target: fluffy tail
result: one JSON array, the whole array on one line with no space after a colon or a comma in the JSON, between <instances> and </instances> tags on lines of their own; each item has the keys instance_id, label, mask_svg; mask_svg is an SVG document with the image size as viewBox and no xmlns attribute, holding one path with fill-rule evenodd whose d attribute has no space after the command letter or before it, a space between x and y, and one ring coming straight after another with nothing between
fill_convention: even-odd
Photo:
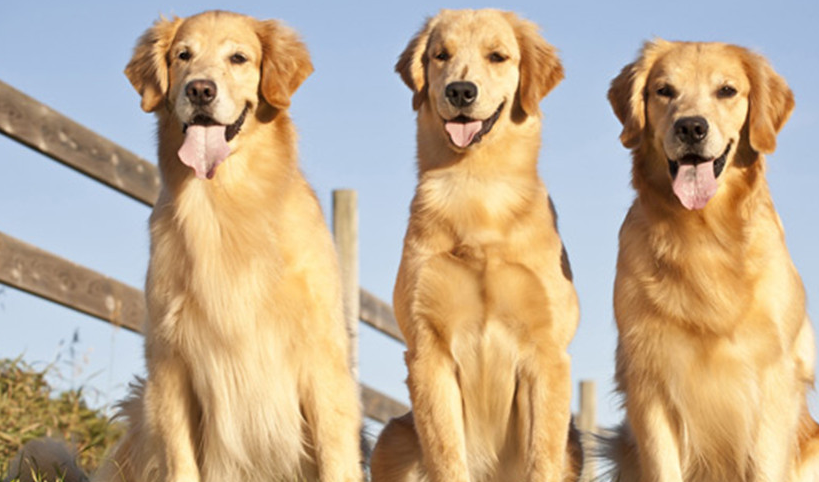
<instances>
[{"instance_id":1,"label":"fluffy tail","mask_svg":"<svg viewBox=\"0 0 819 482\"><path fill-rule=\"evenodd\" d=\"M593 455L599 461L604 470L594 479L598 482L636 482L640 481L639 472L639 461L636 447L629 425L625 422L612 430L597 437L596 451Z\"/></svg>"},{"instance_id":2,"label":"fluffy tail","mask_svg":"<svg viewBox=\"0 0 819 482\"><path fill-rule=\"evenodd\" d=\"M799 434L799 454L795 469L796 473L792 480L799 482L819 482L819 425L814 421L809 412L806 403L803 407L800 421Z\"/></svg>"},{"instance_id":3,"label":"fluffy tail","mask_svg":"<svg viewBox=\"0 0 819 482\"><path fill-rule=\"evenodd\" d=\"M52 482L59 480L66 482L87 482L89 479L76 463L76 455L63 443L53 439L35 439L26 444L12 462L9 473L3 482L17 481L22 482L33 482L37 481Z\"/></svg>"}]
</instances>

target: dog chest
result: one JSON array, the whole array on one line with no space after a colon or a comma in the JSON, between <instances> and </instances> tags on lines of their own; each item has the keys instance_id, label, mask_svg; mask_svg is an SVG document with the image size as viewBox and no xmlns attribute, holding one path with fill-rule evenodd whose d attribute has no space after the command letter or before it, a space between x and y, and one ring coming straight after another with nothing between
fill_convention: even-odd
<instances>
[{"instance_id":1,"label":"dog chest","mask_svg":"<svg viewBox=\"0 0 819 482\"><path fill-rule=\"evenodd\" d=\"M461 170L448 170L425 175L418 188L419 196L424 210L433 213L451 224L461 238L467 238L479 244L500 240L504 237L503 231L526 204L532 202L535 190L531 180L518 178L511 176L507 178L471 175Z\"/></svg>"},{"instance_id":2,"label":"dog chest","mask_svg":"<svg viewBox=\"0 0 819 482\"><path fill-rule=\"evenodd\" d=\"M549 318L546 294L541 281L534 272L521 265L504 261L490 251L483 261L476 259L465 260L447 253L429 259L418 273L414 311L416 321L431 325L453 359L463 404L465 429L471 434L466 438L476 444L471 450L489 453L494 460L503 449L516 425L515 397L521 364L535 350L547 344L552 326Z\"/></svg>"},{"instance_id":3,"label":"dog chest","mask_svg":"<svg viewBox=\"0 0 819 482\"><path fill-rule=\"evenodd\" d=\"M219 350L198 359L202 364L192 373L195 394L201 409L200 441L203 452L201 473L208 474L210 480L230 480L239 473L252 474L260 480L279 480L285 474L297 474L303 453L302 444L293 442L303 439L303 423L293 366L289 366L279 343L260 335L259 342L239 349Z\"/></svg>"},{"instance_id":4,"label":"dog chest","mask_svg":"<svg viewBox=\"0 0 819 482\"><path fill-rule=\"evenodd\" d=\"M514 414L515 395L517 384L518 344L513 333L504 324L494 320L485 323L482 330L457 337L451 347L456 366L458 382L463 402L464 418L464 427L467 434L466 440L474 445L467 449L473 453L492 454L494 459L502 449L515 425ZM487 457L475 457L485 461Z\"/></svg>"},{"instance_id":5,"label":"dog chest","mask_svg":"<svg viewBox=\"0 0 819 482\"><path fill-rule=\"evenodd\" d=\"M737 333L734 337L715 337L705 340L679 330L667 328L665 343L656 343L654 359L662 371L652 379L662 385L675 419L680 421L678 437L689 459L682 462L692 470L711 474L742 473L750 462L759 456L759 438L765 424L765 413L771 410L792 413L794 422L799 409L794 400L782 394L798 392L794 369L785 357L773 355L754 334Z\"/></svg>"}]
</instances>

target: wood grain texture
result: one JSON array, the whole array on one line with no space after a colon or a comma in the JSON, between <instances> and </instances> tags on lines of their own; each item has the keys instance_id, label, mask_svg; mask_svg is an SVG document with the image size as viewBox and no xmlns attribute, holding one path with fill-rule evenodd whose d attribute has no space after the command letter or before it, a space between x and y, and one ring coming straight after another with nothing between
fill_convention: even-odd
<instances>
[{"instance_id":1,"label":"wood grain texture","mask_svg":"<svg viewBox=\"0 0 819 482\"><path fill-rule=\"evenodd\" d=\"M78 265L52 254L4 234L0 232L0 282L100 319L136 332L141 332L146 315L146 308L142 291Z\"/></svg>"},{"instance_id":2,"label":"wood grain texture","mask_svg":"<svg viewBox=\"0 0 819 482\"><path fill-rule=\"evenodd\" d=\"M368 417L383 423L387 423L390 419L404 414L410 410L408 406L389 397L380 393L366 385L361 384L361 396L364 413Z\"/></svg>"},{"instance_id":3,"label":"wood grain texture","mask_svg":"<svg viewBox=\"0 0 819 482\"><path fill-rule=\"evenodd\" d=\"M0 132L21 143L57 161L83 173L147 205L152 205L158 197L160 180L157 167L127 150L8 85L0 80Z\"/></svg>"},{"instance_id":4,"label":"wood grain texture","mask_svg":"<svg viewBox=\"0 0 819 482\"><path fill-rule=\"evenodd\" d=\"M350 342L349 362L353 376L357 379L359 374L358 365L359 361L358 350L358 329L360 317L359 254L357 192L349 189L332 190L332 226L334 239L339 261L339 268L342 284L342 293L345 323Z\"/></svg>"},{"instance_id":5,"label":"wood grain texture","mask_svg":"<svg viewBox=\"0 0 819 482\"><path fill-rule=\"evenodd\" d=\"M395 318L391 305L381 300L374 295L363 289L360 289L360 317L362 321L399 342L404 343L405 341Z\"/></svg>"}]
</instances>

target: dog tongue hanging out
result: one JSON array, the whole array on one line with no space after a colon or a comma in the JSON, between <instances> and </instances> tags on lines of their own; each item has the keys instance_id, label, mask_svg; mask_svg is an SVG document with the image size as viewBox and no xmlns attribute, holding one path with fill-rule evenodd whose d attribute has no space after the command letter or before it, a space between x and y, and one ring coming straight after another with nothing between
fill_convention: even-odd
<instances>
[{"instance_id":1,"label":"dog tongue hanging out","mask_svg":"<svg viewBox=\"0 0 819 482\"><path fill-rule=\"evenodd\" d=\"M179 159L186 165L194 169L197 179L213 179L216 169L227 157L230 153L230 148L225 138L226 127L221 125L210 126L192 125L186 129L184 142L178 152Z\"/></svg>"},{"instance_id":2,"label":"dog tongue hanging out","mask_svg":"<svg viewBox=\"0 0 819 482\"><path fill-rule=\"evenodd\" d=\"M697 164L686 164L679 167L672 183L672 187L675 194L686 209L703 209L716 192L718 187L714 171L714 161Z\"/></svg>"},{"instance_id":3,"label":"dog tongue hanging out","mask_svg":"<svg viewBox=\"0 0 819 482\"><path fill-rule=\"evenodd\" d=\"M445 124L445 129L449 135L453 143L460 148L464 148L470 145L481 129L482 125L482 121L458 122L451 121Z\"/></svg>"}]
</instances>

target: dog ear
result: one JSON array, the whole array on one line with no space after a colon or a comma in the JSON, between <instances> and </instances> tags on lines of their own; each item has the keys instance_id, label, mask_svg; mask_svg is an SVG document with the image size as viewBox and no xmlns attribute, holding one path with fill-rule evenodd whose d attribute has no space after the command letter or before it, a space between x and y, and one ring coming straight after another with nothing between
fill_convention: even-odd
<instances>
[{"instance_id":1,"label":"dog ear","mask_svg":"<svg viewBox=\"0 0 819 482\"><path fill-rule=\"evenodd\" d=\"M298 37L295 31L274 20L259 21L257 33L262 45L262 57L260 91L263 97L271 105L279 109L287 108L290 104L290 97L302 83L313 71L313 67L307 47Z\"/></svg>"},{"instance_id":2,"label":"dog ear","mask_svg":"<svg viewBox=\"0 0 819 482\"><path fill-rule=\"evenodd\" d=\"M641 141L646 122L645 104L646 98L646 83L652 67L660 54L668 49L671 43L661 39L657 39L652 42L645 42L640 57L634 62L625 66L617 77L612 81L608 94L608 99L615 114L624 127L620 135L621 143L627 148L633 148L639 145Z\"/></svg>"},{"instance_id":3,"label":"dog ear","mask_svg":"<svg viewBox=\"0 0 819 482\"><path fill-rule=\"evenodd\" d=\"M539 111L539 103L564 77L564 71L555 48L540 35L538 27L535 23L525 20L510 12L504 12L505 16L514 29L521 54L520 65L520 78L518 92L518 100L523 111L528 115L537 115Z\"/></svg>"},{"instance_id":4,"label":"dog ear","mask_svg":"<svg viewBox=\"0 0 819 482\"><path fill-rule=\"evenodd\" d=\"M428 18L424 25L410 41L404 51L400 54L399 59L395 66L395 70L404 82L413 92L412 106L414 110L418 110L424 101L427 95L426 72L426 68L428 61L426 54L429 38L437 22L436 18Z\"/></svg>"},{"instance_id":5,"label":"dog ear","mask_svg":"<svg viewBox=\"0 0 819 482\"><path fill-rule=\"evenodd\" d=\"M141 108L147 112L154 112L167 94L169 84L168 75L168 60L167 56L172 42L178 28L184 20L176 17L172 20L168 20L163 17L156 21L153 26L140 37L134 49L133 55L126 67L124 73L141 97Z\"/></svg>"},{"instance_id":6,"label":"dog ear","mask_svg":"<svg viewBox=\"0 0 819 482\"><path fill-rule=\"evenodd\" d=\"M751 147L756 151L762 153L772 153L776 147L776 136L788 119L795 105L793 93L783 78L775 72L768 62L761 56L744 50L744 65L750 81L749 108L748 120L749 124L749 139Z\"/></svg>"}]
</instances>

